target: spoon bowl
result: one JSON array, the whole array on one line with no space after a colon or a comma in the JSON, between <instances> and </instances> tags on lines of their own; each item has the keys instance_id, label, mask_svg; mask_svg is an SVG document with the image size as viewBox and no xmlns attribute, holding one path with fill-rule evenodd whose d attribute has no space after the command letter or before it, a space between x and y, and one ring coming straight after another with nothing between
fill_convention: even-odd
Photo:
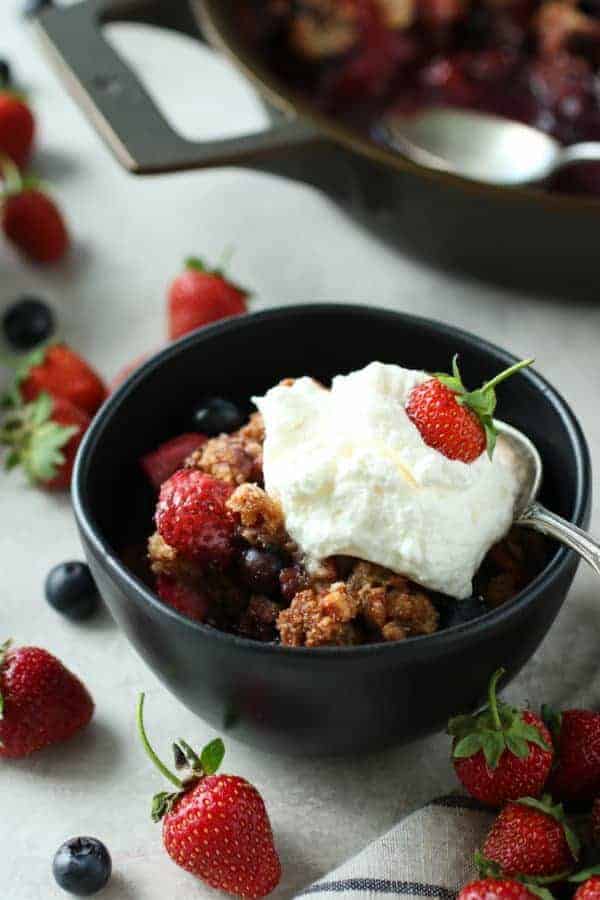
<instances>
[{"instance_id":1,"label":"spoon bowl","mask_svg":"<svg viewBox=\"0 0 600 900\"><path fill-rule=\"evenodd\" d=\"M504 465L512 469L517 477L518 486L513 515L515 523L538 531L561 542L580 555L596 572L600 575L600 543L585 531L544 507L537 499L543 480L543 466L540 454L532 441L516 428L501 422L496 422L499 433L496 447L496 451Z\"/></svg>"},{"instance_id":2,"label":"spoon bowl","mask_svg":"<svg viewBox=\"0 0 600 900\"><path fill-rule=\"evenodd\" d=\"M418 164L496 185L517 187L539 183L564 166L577 162L600 161L600 142L587 142L565 147L549 135L531 126L486 113L447 107L427 107L409 116L394 112L386 114L378 128L379 136L390 146L405 154Z\"/></svg>"}]
</instances>

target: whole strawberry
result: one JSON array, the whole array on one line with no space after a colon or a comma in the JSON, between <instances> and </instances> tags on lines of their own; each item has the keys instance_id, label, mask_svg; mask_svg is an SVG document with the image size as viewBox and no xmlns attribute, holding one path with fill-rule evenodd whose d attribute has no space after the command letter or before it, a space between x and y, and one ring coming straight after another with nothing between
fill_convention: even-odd
<instances>
[{"instance_id":1,"label":"whole strawberry","mask_svg":"<svg viewBox=\"0 0 600 900\"><path fill-rule=\"evenodd\" d=\"M182 434L165 442L153 451L143 456L140 461L142 468L155 489L159 490L162 484L176 471L182 467L186 458L207 441L207 437L199 432Z\"/></svg>"},{"instance_id":2,"label":"whole strawberry","mask_svg":"<svg viewBox=\"0 0 600 900\"><path fill-rule=\"evenodd\" d=\"M35 123L33 115L28 105L23 98L14 92L3 90L0 94L0 153L10 158L19 169L23 169L27 164L31 155L35 129Z\"/></svg>"},{"instance_id":3,"label":"whole strawberry","mask_svg":"<svg viewBox=\"0 0 600 900\"><path fill-rule=\"evenodd\" d=\"M176 776L161 762L150 745L144 727L143 716L144 694L138 702L138 728L143 745L151 760L176 788L176 792L156 794L152 806L153 821L163 820L163 842L166 850L175 863L213 887L244 898L262 898L278 885L281 875L281 868L264 802L255 787L240 777L216 774L224 755L224 744L220 739L210 742L198 756L184 740L173 746L176 766L182 773L182 777Z\"/></svg>"},{"instance_id":4,"label":"whole strawberry","mask_svg":"<svg viewBox=\"0 0 600 900\"><path fill-rule=\"evenodd\" d=\"M505 670L500 669L491 677L488 694L488 705L478 716L459 716L451 720L448 727L449 734L453 736L453 763L457 776L471 796L492 807L499 807L508 801L525 796L538 797L542 792L552 766L553 755L551 735L542 720L529 710L518 710L497 700L496 687Z\"/></svg>"},{"instance_id":5,"label":"whole strawberry","mask_svg":"<svg viewBox=\"0 0 600 900\"><path fill-rule=\"evenodd\" d=\"M455 355L452 366L453 375L437 374L411 390L406 406L406 414L419 431L424 442L450 459L470 463L478 459L486 449L491 459L495 447L497 432L493 418L497 401L495 389L499 383L505 380L521 369L532 364L532 358L515 364L486 383L478 390L468 392L464 386Z\"/></svg>"},{"instance_id":6,"label":"whole strawberry","mask_svg":"<svg viewBox=\"0 0 600 900\"><path fill-rule=\"evenodd\" d=\"M45 650L34 647L19 647L12 650L8 641L0 649L0 757L19 758L50 745L67 740L88 724L93 714L93 702L85 687L60 661Z\"/></svg>"},{"instance_id":7,"label":"whole strawberry","mask_svg":"<svg viewBox=\"0 0 600 900\"><path fill-rule=\"evenodd\" d=\"M516 802L509 802L500 813L486 839L482 854L477 854L476 861L483 875L519 876L556 881L563 880L575 867L579 854L580 846L577 836L567 824L562 806L553 804L549 796L545 795L541 800L525 797Z\"/></svg>"},{"instance_id":8,"label":"whole strawberry","mask_svg":"<svg viewBox=\"0 0 600 900\"><path fill-rule=\"evenodd\" d=\"M30 402L44 392L66 400L92 417L107 396L106 387L98 375L81 356L65 344L54 344L35 351L26 357L19 365L16 378L18 394L26 402Z\"/></svg>"},{"instance_id":9,"label":"whole strawberry","mask_svg":"<svg viewBox=\"0 0 600 900\"><path fill-rule=\"evenodd\" d=\"M574 895L574 900L600 900L600 875L587 875L587 873L580 873L582 874L568 880L571 882L581 882Z\"/></svg>"},{"instance_id":10,"label":"whole strawberry","mask_svg":"<svg viewBox=\"0 0 600 900\"><path fill-rule=\"evenodd\" d=\"M233 490L233 486L203 473L196 469L180 469L162 484L155 516L158 531L167 544L176 549L184 558L193 559L199 562L227 564L233 555L234 545L235 519L225 506Z\"/></svg>"},{"instance_id":11,"label":"whole strawberry","mask_svg":"<svg viewBox=\"0 0 600 900\"><path fill-rule=\"evenodd\" d=\"M188 258L185 271L174 280L169 290L168 301L168 331L170 339L175 339L204 325L229 317L247 312L247 292L227 279L221 269L209 270L199 258Z\"/></svg>"},{"instance_id":12,"label":"whole strawberry","mask_svg":"<svg viewBox=\"0 0 600 900\"><path fill-rule=\"evenodd\" d=\"M5 459L5 468L10 469L21 465L30 482L50 490L67 489L70 485L73 466L77 450L91 420L87 413L60 397L53 397L43 392L31 403L17 406L7 413L0 429L0 443L8 448Z\"/></svg>"},{"instance_id":13,"label":"whole strawberry","mask_svg":"<svg viewBox=\"0 0 600 900\"><path fill-rule=\"evenodd\" d=\"M35 182L24 180L15 187L11 186L4 190L1 209L1 224L6 238L25 256L34 263L48 264L57 262L65 256L69 246L69 237L63 216L56 204Z\"/></svg>"},{"instance_id":14,"label":"whole strawberry","mask_svg":"<svg viewBox=\"0 0 600 900\"><path fill-rule=\"evenodd\" d=\"M462 888L458 895L458 900L535 900L539 895L538 891L532 892L525 883L515 880L495 878L486 878L471 882ZM552 896L547 892L549 900Z\"/></svg>"},{"instance_id":15,"label":"whole strawberry","mask_svg":"<svg viewBox=\"0 0 600 900\"><path fill-rule=\"evenodd\" d=\"M547 788L555 798L567 803L588 806L600 792L600 714L589 710L577 709L567 710L558 715L548 708L544 707L543 716L549 724L554 738L556 753L556 764L550 776Z\"/></svg>"}]
</instances>

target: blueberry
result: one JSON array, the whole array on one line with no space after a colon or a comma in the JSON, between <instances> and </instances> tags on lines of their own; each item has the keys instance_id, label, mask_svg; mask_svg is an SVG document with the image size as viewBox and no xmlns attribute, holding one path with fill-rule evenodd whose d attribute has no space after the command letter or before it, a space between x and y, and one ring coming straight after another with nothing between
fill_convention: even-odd
<instances>
[{"instance_id":1,"label":"blueberry","mask_svg":"<svg viewBox=\"0 0 600 900\"><path fill-rule=\"evenodd\" d=\"M0 88L5 87L9 87L12 82L12 78L10 66L8 62L4 59L0 59Z\"/></svg>"},{"instance_id":2,"label":"blueberry","mask_svg":"<svg viewBox=\"0 0 600 900\"><path fill-rule=\"evenodd\" d=\"M93 895L103 889L110 879L112 871L112 864L110 855L105 845L96 839L88 837L77 837L65 842L56 852L53 862L53 873L56 881L61 888L67 892L80 897Z\"/></svg>"},{"instance_id":3,"label":"blueberry","mask_svg":"<svg viewBox=\"0 0 600 900\"><path fill-rule=\"evenodd\" d=\"M2 318L2 323L7 341L17 350L30 350L49 338L53 333L55 324L52 311L44 302L32 297L24 297L7 308Z\"/></svg>"},{"instance_id":4,"label":"blueberry","mask_svg":"<svg viewBox=\"0 0 600 900\"><path fill-rule=\"evenodd\" d=\"M71 620L81 620L89 618L96 610L99 604L99 593L88 566L81 562L70 561L55 566L48 574L45 584L45 593L48 604Z\"/></svg>"},{"instance_id":5,"label":"blueberry","mask_svg":"<svg viewBox=\"0 0 600 900\"><path fill-rule=\"evenodd\" d=\"M489 611L484 600L481 596L477 595L463 600L450 600L442 613L442 621L443 627L448 628L464 624L482 616Z\"/></svg>"},{"instance_id":6,"label":"blueberry","mask_svg":"<svg viewBox=\"0 0 600 900\"><path fill-rule=\"evenodd\" d=\"M283 566L282 560L274 553L250 547L243 552L241 560L242 575L247 585L253 590L267 594L276 592L279 588L279 576Z\"/></svg>"},{"instance_id":7,"label":"blueberry","mask_svg":"<svg viewBox=\"0 0 600 900\"><path fill-rule=\"evenodd\" d=\"M242 426L245 417L235 404L225 399L218 397L211 397L204 400L194 411L192 415L192 428L209 436L215 436L224 432L230 433Z\"/></svg>"},{"instance_id":8,"label":"blueberry","mask_svg":"<svg viewBox=\"0 0 600 900\"><path fill-rule=\"evenodd\" d=\"M51 7L53 4L52 0L25 0L23 7L23 14L27 17L32 17L37 15L45 9Z\"/></svg>"}]
</instances>

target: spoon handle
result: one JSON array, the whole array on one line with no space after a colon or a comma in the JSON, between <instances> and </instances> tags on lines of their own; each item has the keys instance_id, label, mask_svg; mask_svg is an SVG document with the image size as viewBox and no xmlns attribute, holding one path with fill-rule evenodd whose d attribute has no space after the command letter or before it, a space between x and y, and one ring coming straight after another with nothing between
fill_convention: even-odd
<instances>
[{"instance_id":1,"label":"spoon handle","mask_svg":"<svg viewBox=\"0 0 600 900\"><path fill-rule=\"evenodd\" d=\"M553 168L558 169L568 164L583 162L600 162L600 141L593 142L583 142L562 148L556 164Z\"/></svg>"},{"instance_id":2,"label":"spoon handle","mask_svg":"<svg viewBox=\"0 0 600 900\"><path fill-rule=\"evenodd\" d=\"M526 509L518 520L518 524L528 527L554 538L574 550L600 575L600 543L586 532L549 510L539 503L535 502Z\"/></svg>"}]
</instances>

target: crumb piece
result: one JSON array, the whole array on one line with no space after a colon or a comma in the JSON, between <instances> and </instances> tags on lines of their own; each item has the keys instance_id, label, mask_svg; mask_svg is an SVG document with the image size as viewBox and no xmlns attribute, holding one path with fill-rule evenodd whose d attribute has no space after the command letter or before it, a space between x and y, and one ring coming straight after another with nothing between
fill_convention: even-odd
<instances>
[{"instance_id":1,"label":"crumb piece","mask_svg":"<svg viewBox=\"0 0 600 900\"><path fill-rule=\"evenodd\" d=\"M346 586L342 581L331 586L330 590L319 593L313 589L307 589L296 594L289 608L279 614L277 624L282 644L289 646L304 646L308 647L353 645L360 642L360 632L354 621L358 610L357 601L349 593Z\"/></svg>"},{"instance_id":2,"label":"crumb piece","mask_svg":"<svg viewBox=\"0 0 600 900\"><path fill-rule=\"evenodd\" d=\"M262 445L265 437L265 430L264 421L261 412L255 412L250 417L246 425L242 426L237 433L242 440L252 441Z\"/></svg>"},{"instance_id":3,"label":"crumb piece","mask_svg":"<svg viewBox=\"0 0 600 900\"><path fill-rule=\"evenodd\" d=\"M380 631L385 640L403 639L404 637L435 633L439 624L439 616L429 596L406 578L376 565L361 560L355 567L348 581L348 590L357 597L361 614L370 627ZM400 635L396 638L391 637L392 633ZM388 624L396 627L388 628Z\"/></svg>"},{"instance_id":4,"label":"crumb piece","mask_svg":"<svg viewBox=\"0 0 600 900\"><path fill-rule=\"evenodd\" d=\"M284 548L288 553L292 546L290 539L285 530L283 513L279 503L272 498L261 488L254 484L242 484L236 489L227 502L227 508L238 515L241 523L240 534L251 545L266 548Z\"/></svg>"},{"instance_id":5,"label":"crumb piece","mask_svg":"<svg viewBox=\"0 0 600 900\"><path fill-rule=\"evenodd\" d=\"M262 482L262 444L255 440L243 437L238 434L227 435L223 434L210 440L186 459L186 467L191 468L196 468L216 478L231 484L238 485L250 482Z\"/></svg>"},{"instance_id":6,"label":"crumb piece","mask_svg":"<svg viewBox=\"0 0 600 900\"><path fill-rule=\"evenodd\" d=\"M306 0L292 15L290 22L290 43L293 50L303 57L316 62L348 52L358 43L360 36L358 12L355 4L338 0Z\"/></svg>"},{"instance_id":7,"label":"crumb piece","mask_svg":"<svg viewBox=\"0 0 600 900\"><path fill-rule=\"evenodd\" d=\"M376 0L385 24L389 29L405 28L409 27L414 21L416 9L416 4L415 0Z\"/></svg>"},{"instance_id":8,"label":"crumb piece","mask_svg":"<svg viewBox=\"0 0 600 900\"><path fill-rule=\"evenodd\" d=\"M152 572L157 575L164 575L179 578L197 577L200 573L201 569L198 564L179 555L176 549L169 545L157 531L148 539L148 556Z\"/></svg>"}]
</instances>

